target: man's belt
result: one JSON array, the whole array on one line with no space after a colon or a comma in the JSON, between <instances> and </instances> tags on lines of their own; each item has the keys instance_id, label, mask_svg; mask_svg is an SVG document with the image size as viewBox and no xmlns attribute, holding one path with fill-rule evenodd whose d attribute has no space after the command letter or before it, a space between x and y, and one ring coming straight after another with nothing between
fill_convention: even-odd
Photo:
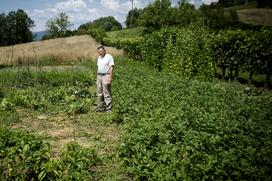
<instances>
[{"instance_id":1,"label":"man's belt","mask_svg":"<svg viewBox=\"0 0 272 181\"><path fill-rule=\"evenodd\" d=\"M109 74L107 73L98 73L98 75L103 76Z\"/></svg>"}]
</instances>

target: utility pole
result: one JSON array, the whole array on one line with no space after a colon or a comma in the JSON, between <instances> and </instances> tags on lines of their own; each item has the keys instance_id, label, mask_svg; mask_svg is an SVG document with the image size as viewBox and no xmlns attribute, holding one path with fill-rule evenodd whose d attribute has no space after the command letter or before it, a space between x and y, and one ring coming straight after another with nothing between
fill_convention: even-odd
<instances>
[{"instance_id":1,"label":"utility pole","mask_svg":"<svg viewBox=\"0 0 272 181\"><path fill-rule=\"evenodd\" d=\"M162 0L160 0L160 27L162 27Z\"/></svg>"},{"instance_id":2,"label":"utility pole","mask_svg":"<svg viewBox=\"0 0 272 181\"><path fill-rule=\"evenodd\" d=\"M132 28L133 14L133 0L130 0L132 4L131 16L130 25L130 30Z\"/></svg>"}]
</instances>

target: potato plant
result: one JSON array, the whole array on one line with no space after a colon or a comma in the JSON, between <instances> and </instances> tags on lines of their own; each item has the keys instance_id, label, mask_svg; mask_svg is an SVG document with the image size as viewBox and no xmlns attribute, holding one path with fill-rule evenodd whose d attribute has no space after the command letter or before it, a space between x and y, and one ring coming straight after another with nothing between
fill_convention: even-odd
<instances>
[{"instance_id":1,"label":"potato plant","mask_svg":"<svg viewBox=\"0 0 272 181\"><path fill-rule=\"evenodd\" d=\"M211 82L181 79L176 76L163 72L158 72L139 64L128 61L119 62L120 68L116 71L115 94L115 114L113 120L124 123L125 131L118 152L128 173L137 180L236 180L270 180L271 156L272 145L271 128L271 92L254 89L249 91L243 86L232 87L232 85L219 82Z\"/></svg>"}]
</instances>

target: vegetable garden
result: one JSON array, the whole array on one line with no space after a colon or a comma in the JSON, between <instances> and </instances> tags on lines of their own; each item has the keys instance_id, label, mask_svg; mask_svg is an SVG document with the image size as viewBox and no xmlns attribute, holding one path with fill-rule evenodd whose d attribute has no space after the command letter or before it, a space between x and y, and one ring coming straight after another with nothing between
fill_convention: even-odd
<instances>
[{"instance_id":1,"label":"vegetable garden","mask_svg":"<svg viewBox=\"0 0 272 181\"><path fill-rule=\"evenodd\" d=\"M260 89L216 81L207 81L195 79L182 79L178 76L164 71L159 72L155 69L144 64L120 57L116 59L115 79L113 83L114 103L114 111L110 114L104 114L94 113L95 91L91 88L95 80L95 62L83 63L71 71L26 72L12 69L6 70L1 70L1 142L0 151L1 179L39 180L72 179L78 180L87 179L138 180L264 180L270 180L271 156L272 145L271 138L271 113L272 97L271 92L265 89ZM9 129L22 121L17 109L21 109L37 114L46 114L67 115L71 117L82 117L73 121L77 125L89 126L93 118L98 126L116 124L121 130L120 137L112 154L101 154L96 146L81 147L77 142L79 138L74 134L75 141L64 147L57 158L53 156L50 136L37 135L37 131L27 132L25 128ZM105 173L98 168L110 167L106 164L112 165L112 169ZM80 134L84 132L83 127L75 133Z\"/></svg>"}]
</instances>

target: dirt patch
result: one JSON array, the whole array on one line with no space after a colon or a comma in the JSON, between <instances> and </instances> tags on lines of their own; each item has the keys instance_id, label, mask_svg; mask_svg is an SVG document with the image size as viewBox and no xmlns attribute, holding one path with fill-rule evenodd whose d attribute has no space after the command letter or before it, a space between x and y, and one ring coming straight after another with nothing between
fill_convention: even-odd
<instances>
[{"instance_id":1,"label":"dirt patch","mask_svg":"<svg viewBox=\"0 0 272 181\"><path fill-rule=\"evenodd\" d=\"M19 128L30 131L34 132L45 137L52 147L53 152L53 156L58 157L61 151L66 144L70 142L74 141L83 147L89 147L95 149L99 155L111 155L115 152L119 139L120 132L120 128L115 124L109 124L99 123L96 119L104 115L91 114L94 116L86 116L76 115L71 117L65 114L58 114L50 115L32 112L26 109L18 109L17 112L20 118L19 122L12 125L12 128Z\"/></svg>"}]
</instances>

